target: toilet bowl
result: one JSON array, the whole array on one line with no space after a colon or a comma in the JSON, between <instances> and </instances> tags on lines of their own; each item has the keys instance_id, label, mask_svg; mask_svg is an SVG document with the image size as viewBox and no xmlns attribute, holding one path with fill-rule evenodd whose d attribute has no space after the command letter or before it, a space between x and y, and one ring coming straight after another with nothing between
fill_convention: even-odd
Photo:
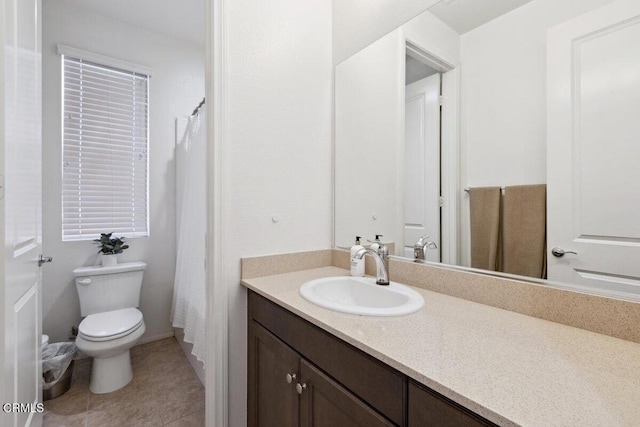
<instances>
[{"instance_id":1,"label":"toilet bowl","mask_svg":"<svg viewBox=\"0 0 640 427\"><path fill-rule=\"evenodd\" d=\"M96 394L108 393L120 389L129 383L133 377L130 355L130 350L137 342L146 330L141 312L135 308L126 308L87 316L80 324L76 344L79 350L88 356L94 358L91 372L90 391Z\"/></svg>"},{"instance_id":2,"label":"toilet bowl","mask_svg":"<svg viewBox=\"0 0 640 427\"><path fill-rule=\"evenodd\" d=\"M74 270L81 309L81 315L85 317L79 325L76 345L81 352L93 358L90 386L90 391L97 394L110 393L127 385L133 378L130 354L130 350L139 340L146 330L142 312L138 308L143 274L146 264L139 263L126 263L110 266L85 267Z\"/></svg>"}]
</instances>

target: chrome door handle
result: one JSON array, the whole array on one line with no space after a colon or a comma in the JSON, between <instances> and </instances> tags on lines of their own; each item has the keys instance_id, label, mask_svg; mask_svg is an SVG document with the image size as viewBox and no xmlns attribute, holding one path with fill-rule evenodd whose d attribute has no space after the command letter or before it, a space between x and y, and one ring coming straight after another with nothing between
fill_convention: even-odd
<instances>
[{"instance_id":1,"label":"chrome door handle","mask_svg":"<svg viewBox=\"0 0 640 427\"><path fill-rule=\"evenodd\" d=\"M45 263L50 263L54 260L53 259L52 257L46 257L41 254L40 254L38 258L38 267L40 267Z\"/></svg>"},{"instance_id":2,"label":"chrome door handle","mask_svg":"<svg viewBox=\"0 0 640 427\"><path fill-rule=\"evenodd\" d=\"M577 256L577 252L571 251L566 251L563 249L558 247L554 247L551 251L553 256L560 258L564 256L566 254L576 254Z\"/></svg>"},{"instance_id":3,"label":"chrome door handle","mask_svg":"<svg viewBox=\"0 0 640 427\"><path fill-rule=\"evenodd\" d=\"M297 377L297 374L295 373L289 373L286 375L286 379L287 383L291 384Z\"/></svg>"},{"instance_id":4,"label":"chrome door handle","mask_svg":"<svg viewBox=\"0 0 640 427\"><path fill-rule=\"evenodd\" d=\"M306 383L301 384L299 383L296 384L296 389L298 394L302 394L303 392L307 387Z\"/></svg>"}]
</instances>

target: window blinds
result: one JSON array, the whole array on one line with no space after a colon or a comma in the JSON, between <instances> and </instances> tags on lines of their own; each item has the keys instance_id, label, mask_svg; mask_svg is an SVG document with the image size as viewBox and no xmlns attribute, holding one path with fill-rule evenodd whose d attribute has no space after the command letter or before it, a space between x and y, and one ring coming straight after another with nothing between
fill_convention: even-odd
<instances>
[{"instance_id":1,"label":"window blinds","mask_svg":"<svg viewBox=\"0 0 640 427\"><path fill-rule=\"evenodd\" d=\"M63 175L62 196L63 214L62 235L63 241L95 239L100 233L113 232L118 236L133 237L148 236L148 90L149 76L102 65L63 54Z\"/></svg>"}]
</instances>

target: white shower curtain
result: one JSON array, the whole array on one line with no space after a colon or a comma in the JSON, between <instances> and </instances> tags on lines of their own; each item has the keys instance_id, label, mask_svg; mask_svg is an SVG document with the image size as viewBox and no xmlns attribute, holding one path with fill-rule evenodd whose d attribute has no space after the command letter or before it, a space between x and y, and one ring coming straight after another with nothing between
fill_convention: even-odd
<instances>
[{"instance_id":1,"label":"white shower curtain","mask_svg":"<svg viewBox=\"0 0 640 427\"><path fill-rule=\"evenodd\" d=\"M192 354L200 361L204 363L206 350L205 337L205 325L206 303L205 291L206 199L205 187L206 173L206 134L205 111L202 107L198 114L190 117L186 134L186 146L188 153L186 162L181 214L178 235L177 256L171 319L173 326L184 329L184 340L193 344Z\"/></svg>"}]
</instances>

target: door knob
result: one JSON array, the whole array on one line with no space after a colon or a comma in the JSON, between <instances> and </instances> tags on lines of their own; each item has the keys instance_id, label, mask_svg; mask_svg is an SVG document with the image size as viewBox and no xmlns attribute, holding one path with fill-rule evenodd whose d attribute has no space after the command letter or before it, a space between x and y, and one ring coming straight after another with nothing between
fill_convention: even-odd
<instances>
[{"instance_id":1,"label":"door knob","mask_svg":"<svg viewBox=\"0 0 640 427\"><path fill-rule=\"evenodd\" d=\"M566 251L563 249L558 247L554 247L551 251L553 256L560 258L564 256L566 254L576 254L577 256L577 252L571 251Z\"/></svg>"},{"instance_id":2,"label":"door knob","mask_svg":"<svg viewBox=\"0 0 640 427\"><path fill-rule=\"evenodd\" d=\"M41 254L40 253L38 260L38 266L40 267L45 263L50 263L54 260L53 259L52 257L46 257Z\"/></svg>"},{"instance_id":3,"label":"door knob","mask_svg":"<svg viewBox=\"0 0 640 427\"><path fill-rule=\"evenodd\" d=\"M296 385L296 389L298 394L302 394L304 390L305 390L307 386L306 383L301 384L299 383L297 384Z\"/></svg>"},{"instance_id":4,"label":"door knob","mask_svg":"<svg viewBox=\"0 0 640 427\"><path fill-rule=\"evenodd\" d=\"M287 383L291 384L293 380L295 380L297 377L296 373L289 373L286 375L286 379Z\"/></svg>"}]
</instances>

